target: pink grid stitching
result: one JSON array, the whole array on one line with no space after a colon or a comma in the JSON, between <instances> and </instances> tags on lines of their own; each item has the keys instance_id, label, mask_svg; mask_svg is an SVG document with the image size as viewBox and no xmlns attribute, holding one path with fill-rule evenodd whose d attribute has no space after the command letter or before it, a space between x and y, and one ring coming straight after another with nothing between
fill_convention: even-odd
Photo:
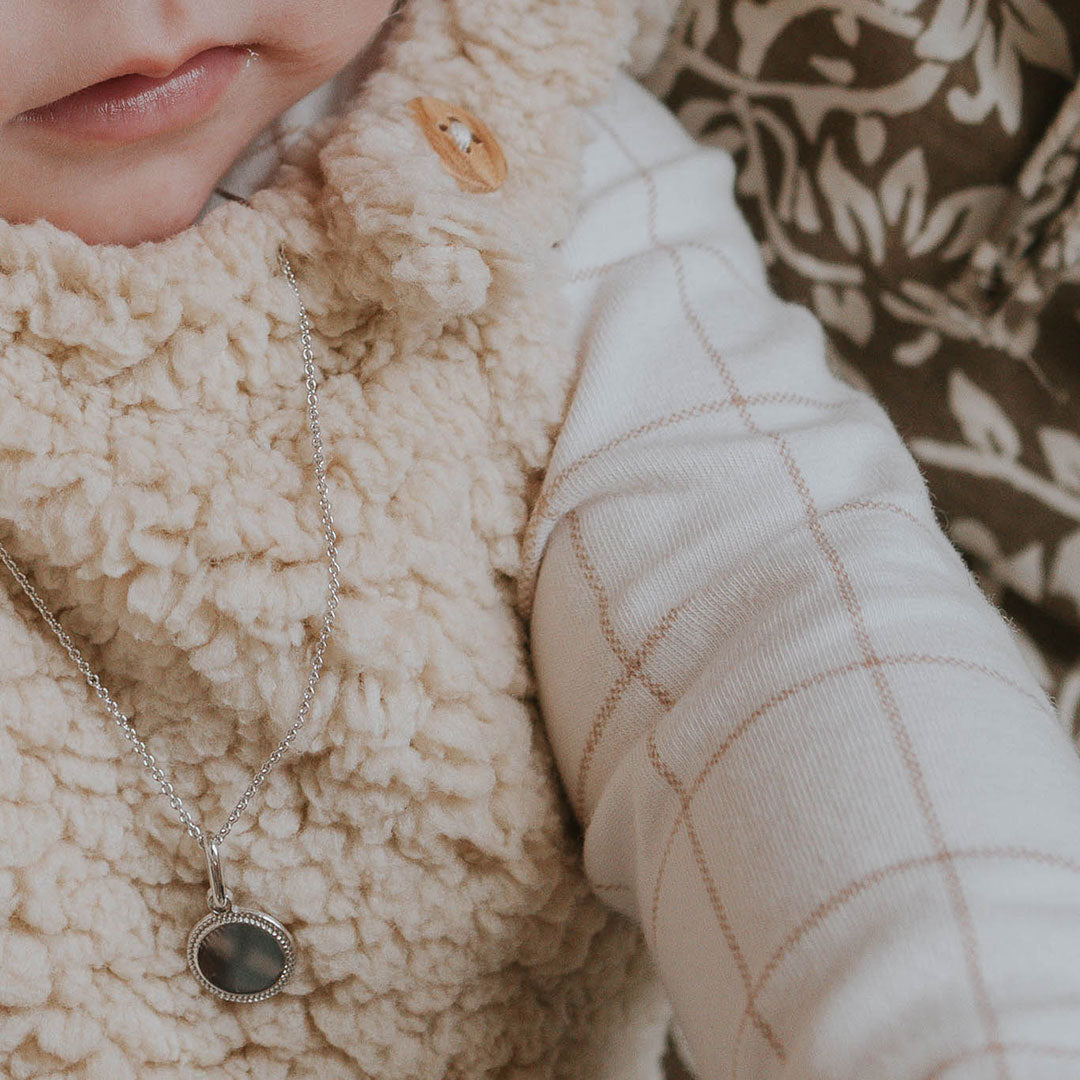
<instances>
[{"instance_id":1,"label":"pink grid stitching","mask_svg":"<svg viewBox=\"0 0 1080 1080\"><path fill-rule=\"evenodd\" d=\"M683 260L677 247L660 241L656 220L658 196L654 180L618 134L607 122L590 108L590 113L636 170L646 187L648 202L648 232L654 246L667 252L672 260L681 307L704 352L711 359L747 429L772 440L804 508L805 520L814 540L833 573L863 661L878 659L865 624L863 611L846 566L821 525L812 495L787 441L778 434L763 431L756 424L732 374L690 304ZM976 1007L990 1046L1001 1046L1000 1026L985 983L972 916L956 869L945 845L942 827L908 729L883 671L877 664L870 670L873 684L931 840L940 860L966 959ZM655 725L649 731L650 761L683 801L682 785L655 751ZM1003 1052L995 1055L1000 1080L1008 1080L1010 1072ZM692 844L696 836L689 813L685 816ZM733 1078L738 1064L733 1061ZM699 857L699 868L706 869Z\"/></svg>"},{"instance_id":2,"label":"pink grid stitching","mask_svg":"<svg viewBox=\"0 0 1080 1080\"><path fill-rule=\"evenodd\" d=\"M757 1002L766 985L803 938L823 925L828 917L864 893L893 877L918 869L939 864L943 857L940 853L899 861L871 872L843 887L817 906L785 939L772 955L755 982L739 1024L732 1052L733 1059L737 1061L748 1020L751 1016L750 1005ZM1065 870L1080 876L1080 863L1059 855L1018 847L951 848L948 857L954 860L1000 859L1030 862Z\"/></svg>"}]
</instances>

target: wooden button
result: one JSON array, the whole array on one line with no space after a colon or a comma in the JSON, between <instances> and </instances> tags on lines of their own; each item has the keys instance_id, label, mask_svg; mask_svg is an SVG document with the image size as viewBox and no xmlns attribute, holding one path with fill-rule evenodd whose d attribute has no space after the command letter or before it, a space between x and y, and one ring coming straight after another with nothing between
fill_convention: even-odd
<instances>
[{"instance_id":1,"label":"wooden button","mask_svg":"<svg viewBox=\"0 0 1080 1080\"><path fill-rule=\"evenodd\" d=\"M407 104L448 172L455 178L462 189L474 193L494 192L502 185L508 169L500 146L489 128L470 112L434 97L422 96L410 100Z\"/></svg>"}]
</instances>

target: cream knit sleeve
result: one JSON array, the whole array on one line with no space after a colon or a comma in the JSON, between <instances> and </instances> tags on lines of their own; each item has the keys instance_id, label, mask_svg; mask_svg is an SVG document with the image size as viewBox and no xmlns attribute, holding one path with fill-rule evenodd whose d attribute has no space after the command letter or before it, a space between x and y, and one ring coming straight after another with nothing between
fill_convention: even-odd
<instances>
[{"instance_id":1,"label":"cream knit sleeve","mask_svg":"<svg viewBox=\"0 0 1080 1080\"><path fill-rule=\"evenodd\" d=\"M580 343L580 376L525 542L536 581L529 627L541 705L564 784L584 827L586 871L599 896L640 923L674 1007L676 1030L690 1065L702 1080L1008 1080L1080 1076L1080 766L1004 622L986 600L935 522L920 473L879 405L829 374L816 321L768 292L756 247L732 199L733 166L721 150L696 145L656 100L626 76L609 101L591 111L585 201L564 251L571 274L565 293Z\"/></svg>"}]
</instances>

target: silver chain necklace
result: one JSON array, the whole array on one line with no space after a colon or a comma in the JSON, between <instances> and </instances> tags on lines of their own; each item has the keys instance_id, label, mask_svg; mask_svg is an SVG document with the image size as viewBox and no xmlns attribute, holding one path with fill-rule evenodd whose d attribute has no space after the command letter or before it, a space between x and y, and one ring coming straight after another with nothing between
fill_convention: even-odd
<instances>
[{"instance_id":1,"label":"silver chain necklace","mask_svg":"<svg viewBox=\"0 0 1080 1080\"><path fill-rule=\"evenodd\" d=\"M207 895L210 912L190 932L187 949L188 965L200 985L222 999L237 1002L261 1001L278 993L291 976L295 965L295 947L291 934L279 921L258 910L234 907L232 893L223 885L219 848L271 771L275 768L307 720L337 608L340 586L334 528L327 486L310 325L293 270L282 248L278 251L279 264L297 299L313 458L329 571L326 606L322 627L312 656L310 676L294 723L256 773L221 828L213 834L196 822L164 771L114 699L1 543L0 557L89 683L169 802L188 835L203 848L210 886Z\"/></svg>"}]
</instances>

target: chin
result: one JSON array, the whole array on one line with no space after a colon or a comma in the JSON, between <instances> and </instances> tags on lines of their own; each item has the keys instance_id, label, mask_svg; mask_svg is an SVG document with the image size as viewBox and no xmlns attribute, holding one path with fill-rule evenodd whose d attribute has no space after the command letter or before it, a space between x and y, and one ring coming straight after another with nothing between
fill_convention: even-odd
<instances>
[{"instance_id":1,"label":"chin","mask_svg":"<svg viewBox=\"0 0 1080 1080\"><path fill-rule=\"evenodd\" d=\"M205 195L189 206L176 208L163 212L160 208L154 207L134 220L129 216L113 222L108 229L103 230L99 238L93 239L80 233L88 243L109 243L133 246L141 243L162 241L181 233L195 223L212 188L208 187Z\"/></svg>"},{"instance_id":2,"label":"chin","mask_svg":"<svg viewBox=\"0 0 1080 1080\"><path fill-rule=\"evenodd\" d=\"M13 173L10 184L5 176L6 202L0 200L0 216L13 223L33 222L43 219L82 238L87 243L132 246L149 241L164 241L194 224L219 178L223 176L258 128L253 122L233 128L227 117L218 117L216 122L160 141L156 146L143 142L90 155L82 154L76 161L62 148L53 153L13 153L7 156Z\"/></svg>"},{"instance_id":3,"label":"chin","mask_svg":"<svg viewBox=\"0 0 1080 1080\"><path fill-rule=\"evenodd\" d=\"M212 188L212 182L196 195L188 193L179 198L160 188L143 189L156 193L154 200L118 199L112 192L99 195L95 201L90 198L81 206L55 206L40 215L59 228L72 232L89 244L109 244L132 246L145 242L165 240L183 231L195 222Z\"/></svg>"}]
</instances>

